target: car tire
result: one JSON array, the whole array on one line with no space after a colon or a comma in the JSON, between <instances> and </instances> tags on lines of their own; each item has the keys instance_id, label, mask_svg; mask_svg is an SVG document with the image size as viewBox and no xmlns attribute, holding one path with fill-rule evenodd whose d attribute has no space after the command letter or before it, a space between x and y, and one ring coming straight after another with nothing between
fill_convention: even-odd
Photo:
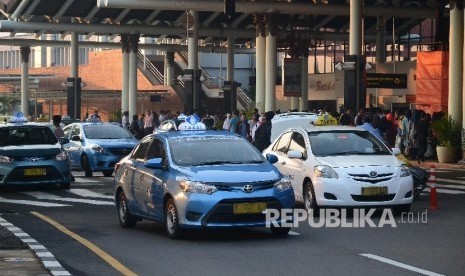
<instances>
[{"instance_id":1,"label":"car tire","mask_svg":"<svg viewBox=\"0 0 465 276\"><path fill-rule=\"evenodd\" d=\"M92 171L90 167L89 160L87 155L83 155L82 158L82 167L85 173L85 176L88 177L92 177L93 175Z\"/></svg>"},{"instance_id":2,"label":"car tire","mask_svg":"<svg viewBox=\"0 0 465 276\"><path fill-rule=\"evenodd\" d=\"M63 182L65 183L61 183L60 186L61 189L70 189L70 182Z\"/></svg>"},{"instance_id":3,"label":"car tire","mask_svg":"<svg viewBox=\"0 0 465 276\"><path fill-rule=\"evenodd\" d=\"M113 172L114 171L103 171L103 175L106 177L108 177L112 176Z\"/></svg>"},{"instance_id":4,"label":"car tire","mask_svg":"<svg viewBox=\"0 0 465 276\"><path fill-rule=\"evenodd\" d=\"M306 182L304 185L303 191L304 191L303 195L304 203L304 208L308 211L312 211L314 216L319 216L320 207L317 204L314 190L313 186L310 182Z\"/></svg>"},{"instance_id":5,"label":"car tire","mask_svg":"<svg viewBox=\"0 0 465 276\"><path fill-rule=\"evenodd\" d=\"M182 231L179 226L179 219L177 209L174 201L171 197L166 203L165 208L165 217L164 215L165 229L167 234L169 238L173 239L177 239L181 237L182 235Z\"/></svg>"},{"instance_id":6,"label":"car tire","mask_svg":"<svg viewBox=\"0 0 465 276\"><path fill-rule=\"evenodd\" d=\"M291 228L289 227L276 227L272 225L270 228L271 231L273 236L280 237L288 235L289 232Z\"/></svg>"},{"instance_id":7,"label":"car tire","mask_svg":"<svg viewBox=\"0 0 465 276\"><path fill-rule=\"evenodd\" d=\"M412 204L404 204L400 205L397 205L392 207L392 209L394 216L399 216L403 214L401 213L406 213L410 211L411 205Z\"/></svg>"},{"instance_id":8,"label":"car tire","mask_svg":"<svg viewBox=\"0 0 465 276\"><path fill-rule=\"evenodd\" d=\"M130 214L128 206L127 199L124 193L124 192L121 191L118 196L118 207L117 205L118 212L118 216L121 227L126 228L131 228L135 227L137 220Z\"/></svg>"}]
</instances>

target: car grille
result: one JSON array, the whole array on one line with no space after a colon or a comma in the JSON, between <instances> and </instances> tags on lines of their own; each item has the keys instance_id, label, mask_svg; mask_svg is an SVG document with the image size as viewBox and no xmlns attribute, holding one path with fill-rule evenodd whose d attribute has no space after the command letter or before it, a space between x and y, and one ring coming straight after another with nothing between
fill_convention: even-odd
<instances>
[{"instance_id":1,"label":"car grille","mask_svg":"<svg viewBox=\"0 0 465 276\"><path fill-rule=\"evenodd\" d=\"M35 162L39 161L50 160L54 158L55 158L56 154L51 154L53 155L37 156L39 157L33 156L29 156L13 157L15 161L26 161Z\"/></svg>"},{"instance_id":2,"label":"car grille","mask_svg":"<svg viewBox=\"0 0 465 276\"><path fill-rule=\"evenodd\" d=\"M123 157L127 155L131 152L132 148L109 148L109 150L112 154Z\"/></svg>"},{"instance_id":3,"label":"car grille","mask_svg":"<svg viewBox=\"0 0 465 276\"><path fill-rule=\"evenodd\" d=\"M35 166L33 167L20 167L14 168L11 172L5 179L4 183L7 184L10 182L27 182L32 181L37 182L46 181L50 181L50 182L59 180L63 179L61 174L55 167L51 166ZM27 169L34 169L37 168L45 168L46 170L46 175L26 176L24 174L24 170Z\"/></svg>"},{"instance_id":4,"label":"car grille","mask_svg":"<svg viewBox=\"0 0 465 276\"><path fill-rule=\"evenodd\" d=\"M377 202L390 201L394 199L395 195L396 194L390 194L386 195L369 196L355 195L351 195L353 199L354 200L358 202Z\"/></svg>"},{"instance_id":5,"label":"car grille","mask_svg":"<svg viewBox=\"0 0 465 276\"><path fill-rule=\"evenodd\" d=\"M204 218L202 221L202 225L207 225L211 223L223 223L227 224L232 223L262 222L265 222L266 215L261 213L249 214L240 214L238 215L233 213L233 205L236 203L246 203L261 202L265 202L268 209L274 209L281 210L282 206L279 201L273 198L255 198L251 199L229 199L220 201Z\"/></svg>"},{"instance_id":6,"label":"car grille","mask_svg":"<svg viewBox=\"0 0 465 276\"><path fill-rule=\"evenodd\" d=\"M263 182L243 183L209 183L207 184L215 186L218 190L223 191L235 191L242 190L243 187L248 184L252 185L254 187L254 191L264 190L273 188L275 183L275 181L265 181Z\"/></svg>"},{"instance_id":7,"label":"car grille","mask_svg":"<svg viewBox=\"0 0 465 276\"><path fill-rule=\"evenodd\" d=\"M388 174L378 174L377 176L373 177L368 174L349 174L348 173L349 177L358 182L365 182L373 184L381 182L383 182L391 180L394 176L394 174L390 173L386 173Z\"/></svg>"}]
</instances>

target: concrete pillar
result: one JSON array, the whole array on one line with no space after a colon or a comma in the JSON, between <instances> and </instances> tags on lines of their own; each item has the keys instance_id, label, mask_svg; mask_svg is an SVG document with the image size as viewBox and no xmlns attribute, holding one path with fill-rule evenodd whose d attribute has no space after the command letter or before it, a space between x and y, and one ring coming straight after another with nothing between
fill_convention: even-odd
<instances>
[{"instance_id":1,"label":"concrete pillar","mask_svg":"<svg viewBox=\"0 0 465 276\"><path fill-rule=\"evenodd\" d=\"M174 85L173 84L174 74L174 52L172 51L167 51L165 54L165 60L164 58L165 68L165 85L170 86Z\"/></svg>"},{"instance_id":2,"label":"concrete pillar","mask_svg":"<svg viewBox=\"0 0 465 276\"><path fill-rule=\"evenodd\" d=\"M385 63L386 61L386 47L385 26L385 20L384 16L378 16L377 21L377 26L376 30L377 32L376 49L376 62L379 63Z\"/></svg>"},{"instance_id":3,"label":"concrete pillar","mask_svg":"<svg viewBox=\"0 0 465 276\"><path fill-rule=\"evenodd\" d=\"M268 13L266 16L266 53L265 82L265 111L275 111L276 93L276 82L277 60L277 19L275 13Z\"/></svg>"},{"instance_id":4,"label":"concrete pillar","mask_svg":"<svg viewBox=\"0 0 465 276\"><path fill-rule=\"evenodd\" d=\"M264 14L254 14L254 22L256 25L256 101L256 108L261 112L265 112L265 75L266 53L266 43L265 36L266 36L264 20Z\"/></svg>"},{"instance_id":5,"label":"concrete pillar","mask_svg":"<svg viewBox=\"0 0 465 276\"><path fill-rule=\"evenodd\" d=\"M200 77L195 69L198 69L198 25L199 27L198 12L196 11L191 11L188 13L192 16L193 22L192 26L189 26L188 31L188 68L193 70L192 82L193 80L193 108L196 109L199 107L199 97L200 91L196 88L198 87L197 82Z\"/></svg>"},{"instance_id":6,"label":"concrete pillar","mask_svg":"<svg viewBox=\"0 0 465 276\"><path fill-rule=\"evenodd\" d=\"M129 112L129 120L131 124L133 116L137 114L137 58L139 38L139 34L130 34L129 37L129 45L130 49L129 58L129 94L128 92L129 100L128 110Z\"/></svg>"},{"instance_id":7,"label":"concrete pillar","mask_svg":"<svg viewBox=\"0 0 465 276\"><path fill-rule=\"evenodd\" d=\"M450 18L449 52L449 83L448 106L448 114L452 116L453 119L458 121L462 120L462 116L463 86L462 82L463 74L463 57L464 35L464 21L463 0L460 8L458 4L452 3L457 1L451 1Z\"/></svg>"},{"instance_id":8,"label":"concrete pillar","mask_svg":"<svg viewBox=\"0 0 465 276\"><path fill-rule=\"evenodd\" d=\"M71 36L71 46L70 50L71 52L71 56L70 63L71 61L70 67L71 71L70 73L70 77L75 78L79 76L78 72L79 64L79 57L78 38L78 34L72 31Z\"/></svg>"},{"instance_id":9,"label":"concrete pillar","mask_svg":"<svg viewBox=\"0 0 465 276\"><path fill-rule=\"evenodd\" d=\"M28 98L29 88L29 67L30 47L28 46L22 46L20 47L21 59L21 111L25 116L29 115L29 102Z\"/></svg>"},{"instance_id":10,"label":"concrete pillar","mask_svg":"<svg viewBox=\"0 0 465 276\"><path fill-rule=\"evenodd\" d=\"M293 112L296 108L298 111L299 107L299 104L300 98L298 97L290 97L290 108Z\"/></svg>"},{"instance_id":11,"label":"concrete pillar","mask_svg":"<svg viewBox=\"0 0 465 276\"><path fill-rule=\"evenodd\" d=\"M233 36L228 36L227 39L227 81L234 81L234 44L235 38L231 37Z\"/></svg>"},{"instance_id":12,"label":"concrete pillar","mask_svg":"<svg viewBox=\"0 0 465 276\"><path fill-rule=\"evenodd\" d=\"M130 50L129 39L129 35L127 35L123 34L122 36L121 34L122 52L122 80L121 103L121 110L122 112L127 111L129 111L129 56Z\"/></svg>"},{"instance_id":13,"label":"concrete pillar","mask_svg":"<svg viewBox=\"0 0 465 276\"><path fill-rule=\"evenodd\" d=\"M302 70L301 83L302 91L299 103L299 110L302 111L308 111L308 57L302 57Z\"/></svg>"},{"instance_id":14,"label":"concrete pillar","mask_svg":"<svg viewBox=\"0 0 465 276\"><path fill-rule=\"evenodd\" d=\"M360 68L361 58L362 31L362 0L350 0L350 20L349 43L349 54L355 57L356 66L355 75L355 95L349 95L349 97L355 96L355 107L348 107L356 111L357 113L360 108L365 106L364 91L362 91L362 87L361 83L362 79L362 73Z\"/></svg>"}]
</instances>

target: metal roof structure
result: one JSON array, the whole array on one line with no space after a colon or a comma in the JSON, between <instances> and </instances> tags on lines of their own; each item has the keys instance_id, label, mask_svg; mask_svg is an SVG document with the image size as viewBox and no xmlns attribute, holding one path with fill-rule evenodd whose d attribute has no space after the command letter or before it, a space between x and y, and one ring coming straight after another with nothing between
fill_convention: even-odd
<instances>
[{"instance_id":1,"label":"metal roof structure","mask_svg":"<svg viewBox=\"0 0 465 276\"><path fill-rule=\"evenodd\" d=\"M236 44L254 44L255 32L254 13L276 13L279 30L284 32L289 29L289 25L299 22L309 28L319 32L329 40L348 41L348 36L350 9L349 0L235 0L235 13L229 16L224 13L225 0L54 0L2 0L0 6L0 32L8 32L13 40L17 33L31 33L38 37L43 34L65 34L72 32L89 36L96 35L104 35L113 36L137 33L143 37L166 38L185 38L190 21L186 11L193 10L198 11L199 25L199 38L205 42L220 44L229 35L235 36ZM395 28L386 28L386 35L392 35L392 29L396 29L396 35L405 32L424 19L436 17L445 5L443 0L365 0L363 6L365 39L369 39L372 34L375 38L377 18L384 15L387 27L394 23Z\"/></svg>"}]
</instances>

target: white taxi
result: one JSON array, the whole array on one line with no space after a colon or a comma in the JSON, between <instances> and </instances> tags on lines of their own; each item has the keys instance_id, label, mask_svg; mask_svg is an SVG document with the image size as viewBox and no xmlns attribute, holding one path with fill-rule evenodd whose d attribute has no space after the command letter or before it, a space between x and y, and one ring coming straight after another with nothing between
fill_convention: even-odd
<instances>
[{"instance_id":1,"label":"white taxi","mask_svg":"<svg viewBox=\"0 0 465 276\"><path fill-rule=\"evenodd\" d=\"M307 209L316 211L321 207L393 207L394 213L401 213L409 210L413 199L412 193L413 181L409 168L403 165L396 157L400 153L398 149L390 149L382 142L369 132L363 129L354 127L332 125L330 126L310 126L306 128L290 128L279 135L263 153L265 155L271 153L278 157L278 161L274 164L282 174L287 175L290 179L295 192L296 201L304 203Z\"/></svg>"}]
</instances>

